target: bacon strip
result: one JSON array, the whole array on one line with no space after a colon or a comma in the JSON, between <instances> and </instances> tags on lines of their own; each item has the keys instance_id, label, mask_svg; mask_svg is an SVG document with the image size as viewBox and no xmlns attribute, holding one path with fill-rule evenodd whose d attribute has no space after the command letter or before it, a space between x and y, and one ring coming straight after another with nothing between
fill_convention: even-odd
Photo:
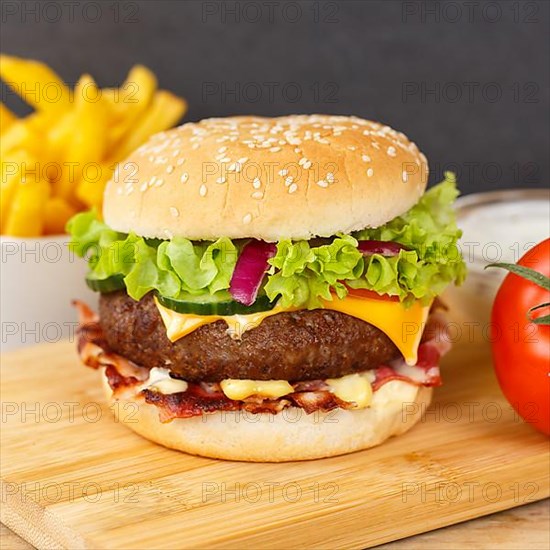
<instances>
[{"instance_id":1,"label":"bacon strip","mask_svg":"<svg viewBox=\"0 0 550 550\"><path fill-rule=\"evenodd\" d=\"M267 413L276 414L291 406L300 407L308 414L318 411L327 412L337 408L352 409L354 404L340 399L330 392L330 388L324 380L300 381L292 384L294 392L278 399L272 399L252 396L241 401L232 400L226 397L218 383L189 383L185 392L165 394L149 389L141 389L149 377L149 369L134 363L108 349L97 315L82 302L74 301L79 313L78 342L78 351L84 364L93 368L105 368L105 374L115 398L135 398L140 395L147 403L154 404L158 409L161 422L168 422L176 418L187 418L215 412L244 410L251 413ZM375 378L372 386L374 392L391 380L400 380L419 386L440 386L439 360L451 348L443 314L439 311L431 312L418 352L417 365L410 366L400 359L374 369Z\"/></svg>"}]
</instances>

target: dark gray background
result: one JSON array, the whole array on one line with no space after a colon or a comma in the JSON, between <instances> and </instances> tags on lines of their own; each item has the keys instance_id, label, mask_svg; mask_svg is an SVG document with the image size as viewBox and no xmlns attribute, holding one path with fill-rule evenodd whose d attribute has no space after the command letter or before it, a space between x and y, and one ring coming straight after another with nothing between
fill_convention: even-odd
<instances>
[{"instance_id":1,"label":"dark gray background","mask_svg":"<svg viewBox=\"0 0 550 550\"><path fill-rule=\"evenodd\" d=\"M463 192L510 187L547 187L549 182L549 2L545 1L348 1L318 1L284 2L273 0L229 2L194 1L86 2L21 2L8 0L2 3L2 52L40 59L52 65L68 82L75 82L82 72L90 72L103 87L120 83L133 63L142 63L154 69L162 86L186 97L191 107L185 120L242 113L269 115L318 112L350 114L379 120L405 132L421 146L430 161L433 183L447 167L457 171ZM3 88L2 93L10 106L23 113L25 109Z\"/></svg>"}]
</instances>

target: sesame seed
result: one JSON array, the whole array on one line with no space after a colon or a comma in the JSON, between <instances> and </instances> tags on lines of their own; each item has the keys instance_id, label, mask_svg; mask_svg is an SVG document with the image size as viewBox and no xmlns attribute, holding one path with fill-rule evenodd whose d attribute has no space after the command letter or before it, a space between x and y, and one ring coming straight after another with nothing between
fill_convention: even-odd
<instances>
[{"instance_id":1,"label":"sesame seed","mask_svg":"<svg viewBox=\"0 0 550 550\"><path fill-rule=\"evenodd\" d=\"M180 151L181 150L177 149L173 151L172 156L175 157L179 156L180 152Z\"/></svg>"},{"instance_id":2,"label":"sesame seed","mask_svg":"<svg viewBox=\"0 0 550 550\"><path fill-rule=\"evenodd\" d=\"M154 184L155 186L160 187L164 182L165 181L161 178L159 178ZM150 183L150 185L153 185L153 183Z\"/></svg>"},{"instance_id":3,"label":"sesame seed","mask_svg":"<svg viewBox=\"0 0 550 550\"><path fill-rule=\"evenodd\" d=\"M198 149L200 146L200 144L198 143L194 143L191 148L194 150Z\"/></svg>"},{"instance_id":4,"label":"sesame seed","mask_svg":"<svg viewBox=\"0 0 550 550\"><path fill-rule=\"evenodd\" d=\"M283 177L287 175L288 174L288 170L284 169L283 169L279 171L278 174Z\"/></svg>"},{"instance_id":5,"label":"sesame seed","mask_svg":"<svg viewBox=\"0 0 550 550\"><path fill-rule=\"evenodd\" d=\"M299 147L295 147L294 150L295 153L297 154L301 153L301 149Z\"/></svg>"},{"instance_id":6,"label":"sesame seed","mask_svg":"<svg viewBox=\"0 0 550 550\"><path fill-rule=\"evenodd\" d=\"M228 149L227 146L223 146L218 149L219 154L220 153L225 153L227 150Z\"/></svg>"},{"instance_id":7,"label":"sesame seed","mask_svg":"<svg viewBox=\"0 0 550 550\"><path fill-rule=\"evenodd\" d=\"M326 174L326 181L329 183L333 183L335 179L334 174L331 172L330 172Z\"/></svg>"},{"instance_id":8,"label":"sesame seed","mask_svg":"<svg viewBox=\"0 0 550 550\"><path fill-rule=\"evenodd\" d=\"M140 189L141 192L145 192L148 186L147 182L145 182L141 184Z\"/></svg>"},{"instance_id":9,"label":"sesame seed","mask_svg":"<svg viewBox=\"0 0 550 550\"><path fill-rule=\"evenodd\" d=\"M297 191L298 187L297 184L293 183L289 186L288 191L288 193L291 194Z\"/></svg>"},{"instance_id":10,"label":"sesame seed","mask_svg":"<svg viewBox=\"0 0 550 550\"><path fill-rule=\"evenodd\" d=\"M372 177L374 173L373 169L371 168L370 167L367 171L367 175L368 177Z\"/></svg>"},{"instance_id":11,"label":"sesame seed","mask_svg":"<svg viewBox=\"0 0 550 550\"><path fill-rule=\"evenodd\" d=\"M281 151L281 147L272 147L268 150L271 152L277 152Z\"/></svg>"},{"instance_id":12,"label":"sesame seed","mask_svg":"<svg viewBox=\"0 0 550 550\"><path fill-rule=\"evenodd\" d=\"M389 146L387 150L387 154L392 157L395 157L397 153L395 147L391 146Z\"/></svg>"},{"instance_id":13,"label":"sesame seed","mask_svg":"<svg viewBox=\"0 0 550 550\"><path fill-rule=\"evenodd\" d=\"M248 161L248 157L243 157L239 159L238 160L237 162L242 165L243 164L247 162Z\"/></svg>"},{"instance_id":14,"label":"sesame seed","mask_svg":"<svg viewBox=\"0 0 550 550\"><path fill-rule=\"evenodd\" d=\"M318 186L324 188L328 187L328 183L324 180L320 180L316 182Z\"/></svg>"},{"instance_id":15,"label":"sesame seed","mask_svg":"<svg viewBox=\"0 0 550 550\"><path fill-rule=\"evenodd\" d=\"M408 173L405 171L403 171L402 176L402 181L405 183L407 183L408 179Z\"/></svg>"},{"instance_id":16,"label":"sesame seed","mask_svg":"<svg viewBox=\"0 0 550 550\"><path fill-rule=\"evenodd\" d=\"M263 198L263 193L260 191L256 191L252 193L251 197L258 200Z\"/></svg>"},{"instance_id":17,"label":"sesame seed","mask_svg":"<svg viewBox=\"0 0 550 550\"><path fill-rule=\"evenodd\" d=\"M261 182L259 178L257 176L253 181L253 186L255 189L259 189L261 186Z\"/></svg>"},{"instance_id":18,"label":"sesame seed","mask_svg":"<svg viewBox=\"0 0 550 550\"><path fill-rule=\"evenodd\" d=\"M201 197L205 197L207 193L207 188L205 184L202 184L199 189L199 193Z\"/></svg>"},{"instance_id":19,"label":"sesame seed","mask_svg":"<svg viewBox=\"0 0 550 550\"><path fill-rule=\"evenodd\" d=\"M312 162L309 160L307 160L303 165L304 170L305 169L309 169L312 165Z\"/></svg>"},{"instance_id":20,"label":"sesame seed","mask_svg":"<svg viewBox=\"0 0 550 550\"><path fill-rule=\"evenodd\" d=\"M376 142L372 142L373 149L374 148L378 150L380 149L380 147L378 143Z\"/></svg>"},{"instance_id":21,"label":"sesame seed","mask_svg":"<svg viewBox=\"0 0 550 550\"><path fill-rule=\"evenodd\" d=\"M226 157L222 157L224 158L219 159L221 163L226 163L230 162L230 158Z\"/></svg>"},{"instance_id":22,"label":"sesame seed","mask_svg":"<svg viewBox=\"0 0 550 550\"><path fill-rule=\"evenodd\" d=\"M224 177L219 177L218 179L217 177L216 183L221 184L225 183L226 182L226 178Z\"/></svg>"},{"instance_id":23,"label":"sesame seed","mask_svg":"<svg viewBox=\"0 0 550 550\"><path fill-rule=\"evenodd\" d=\"M245 224L249 224L252 220L252 215L249 213L248 213L243 216L242 221Z\"/></svg>"},{"instance_id":24,"label":"sesame seed","mask_svg":"<svg viewBox=\"0 0 550 550\"><path fill-rule=\"evenodd\" d=\"M226 169L231 172L236 171L237 165L236 163L231 163L233 164L230 164L228 168Z\"/></svg>"},{"instance_id":25,"label":"sesame seed","mask_svg":"<svg viewBox=\"0 0 550 550\"><path fill-rule=\"evenodd\" d=\"M176 161L176 165L179 166L180 166L184 163L186 159L184 158L180 158Z\"/></svg>"},{"instance_id":26,"label":"sesame seed","mask_svg":"<svg viewBox=\"0 0 550 550\"><path fill-rule=\"evenodd\" d=\"M189 178L189 174L186 172L184 172L180 177L180 179L181 183L185 183L187 182Z\"/></svg>"},{"instance_id":27,"label":"sesame seed","mask_svg":"<svg viewBox=\"0 0 550 550\"><path fill-rule=\"evenodd\" d=\"M174 166L172 165L168 165L166 169L166 171L169 175L170 174L174 171Z\"/></svg>"},{"instance_id":28,"label":"sesame seed","mask_svg":"<svg viewBox=\"0 0 550 550\"><path fill-rule=\"evenodd\" d=\"M371 160L370 156L366 155L362 155L362 160L365 162L371 162Z\"/></svg>"},{"instance_id":29,"label":"sesame seed","mask_svg":"<svg viewBox=\"0 0 550 550\"><path fill-rule=\"evenodd\" d=\"M174 217L178 217L179 215L179 211L178 209L174 207L170 207L170 214Z\"/></svg>"}]
</instances>

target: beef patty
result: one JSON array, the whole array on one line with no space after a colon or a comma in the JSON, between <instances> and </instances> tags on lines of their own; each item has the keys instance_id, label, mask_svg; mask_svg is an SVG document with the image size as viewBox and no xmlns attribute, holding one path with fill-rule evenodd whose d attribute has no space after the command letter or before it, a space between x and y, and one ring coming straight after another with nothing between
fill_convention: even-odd
<instances>
[{"instance_id":1,"label":"beef patty","mask_svg":"<svg viewBox=\"0 0 550 550\"><path fill-rule=\"evenodd\" d=\"M268 380L279 379L294 381L334 378L355 372L375 368L399 355L399 351L388 337L377 328L363 321L339 312L323 309L279 313L266 318L258 327L245 332L239 341L227 335L227 324L222 320L202 326L173 343L166 337L166 330L151 294L136 302L123 291L100 295L100 322L109 347L115 352L142 366L168 368L177 376L190 381L219 381L226 378Z\"/></svg>"}]
</instances>

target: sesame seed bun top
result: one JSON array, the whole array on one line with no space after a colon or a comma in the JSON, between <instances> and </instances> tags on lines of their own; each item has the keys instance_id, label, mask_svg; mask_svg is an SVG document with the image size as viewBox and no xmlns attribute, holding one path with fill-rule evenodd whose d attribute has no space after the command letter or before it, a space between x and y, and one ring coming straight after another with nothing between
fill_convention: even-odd
<instances>
[{"instance_id":1,"label":"sesame seed bun top","mask_svg":"<svg viewBox=\"0 0 550 550\"><path fill-rule=\"evenodd\" d=\"M381 124L353 117L317 115L296 115L276 118L236 117L203 120L157 134L119 165L105 192L103 213L106 223L114 229L123 232L133 232L145 237L169 238L183 236L193 240L213 240L223 236L231 238L256 238L274 242L282 238L307 239L316 236L329 236L381 225L406 211L417 202L425 189L428 169L425 157L405 135Z\"/></svg>"}]
</instances>

